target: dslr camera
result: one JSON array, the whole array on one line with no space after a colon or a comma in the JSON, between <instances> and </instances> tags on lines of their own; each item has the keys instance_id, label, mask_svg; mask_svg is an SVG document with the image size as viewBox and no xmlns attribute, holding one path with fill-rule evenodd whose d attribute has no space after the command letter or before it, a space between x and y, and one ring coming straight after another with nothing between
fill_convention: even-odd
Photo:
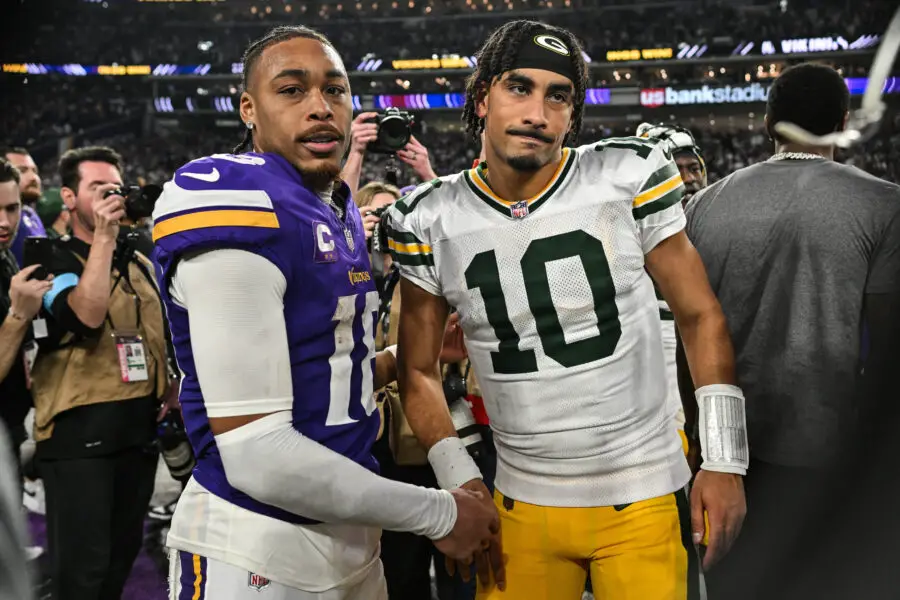
<instances>
[{"instance_id":1,"label":"dslr camera","mask_svg":"<svg viewBox=\"0 0 900 600\"><path fill-rule=\"evenodd\" d=\"M154 184L149 184L144 186L125 186L106 191L103 195L104 199L114 195L121 195L124 199L124 208L128 219L135 223L142 219L151 217L156 202L163 190L161 186Z\"/></svg>"},{"instance_id":2,"label":"dslr camera","mask_svg":"<svg viewBox=\"0 0 900 600\"><path fill-rule=\"evenodd\" d=\"M387 235L387 231L382 225L382 221L375 224L372 237L367 242L369 252L388 252ZM363 216L368 216L373 215L382 220L389 206L384 206L373 211L367 211Z\"/></svg>"},{"instance_id":3,"label":"dslr camera","mask_svg":"<svg viewBox=\"0 0 900 600\"><path fill-rule=\"evenodd\" d=\"M412 127L414 123L414 119L412 115L395 107L386 108L383 113L367 119L366 122L375 122L378 126L377 139L367 145L367 151L375 153L392 154L405 147L412 135Z\"/></svg>"}]
</instances>

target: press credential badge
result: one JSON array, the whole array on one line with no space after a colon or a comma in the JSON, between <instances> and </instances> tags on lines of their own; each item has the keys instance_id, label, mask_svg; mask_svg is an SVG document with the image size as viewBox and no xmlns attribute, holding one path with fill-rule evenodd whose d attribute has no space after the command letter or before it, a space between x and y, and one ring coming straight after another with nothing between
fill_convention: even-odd
<instances>
[{"instance_id":1,"label":"press credential badge","mask_svg":"<svg viewBox=\"0 0 900 600\"><path fill-rule=\"evenodd\" d=\"M114 334L118 356L122 381L127 383L145 381L149 379L146 353L142 338L139 334L123 333L119 332Z\"/></svg>"}]
</instances>

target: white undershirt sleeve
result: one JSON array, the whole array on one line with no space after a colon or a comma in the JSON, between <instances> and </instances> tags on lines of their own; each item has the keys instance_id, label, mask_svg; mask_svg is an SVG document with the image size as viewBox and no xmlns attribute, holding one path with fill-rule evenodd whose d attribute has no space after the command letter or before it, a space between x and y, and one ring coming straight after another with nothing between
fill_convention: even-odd
<instances>
[{"instance_id":1,"label":"white undershirt sleeve","mask_svg":"<svg viewBox=\"0 0 900 600\"><path fill-rule=\"evenodd\" d=\"M450 493L387 480L299 433L292 425L293 392L283 302L286 282L278 267L263 257L243 250L222 249L186 258L178 265L171 286L172 297L188 310L192 351L207 413L210 418L263 414L269 415L215 437L229 484L257 500L312 519L326 522L356 524L410 532L438 540L451 532L457 517L455 501Z\"/></svg>"},{"instance_id":2,"label":"white undershirt sleeve","mask_svg":"<svg viewBox=\"0 0 900 600\"><path fill-rule=\"evenodd\" d=\"M272 262L257 254L237 249L224 249L204 253L184 259L178 264L171 285L172 298L188 309L192 352L208 416L213 418L260 414L291 409L293 402L291 371L286 328L283 316L283 298L286 287L285 277Z\"/></svg>"}]
</instances>

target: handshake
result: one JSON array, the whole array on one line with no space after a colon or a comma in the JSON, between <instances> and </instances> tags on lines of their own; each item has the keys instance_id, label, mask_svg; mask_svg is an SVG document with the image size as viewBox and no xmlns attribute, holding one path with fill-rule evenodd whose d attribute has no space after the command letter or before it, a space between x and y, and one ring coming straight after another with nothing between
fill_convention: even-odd
<instances>
[{"instance_id":1,"label":"handshake","mask_svg":"<svg viewBox=\"0 0 900 600\"><path fill-rule=\"evenodd\" d=\"M475 479L451 491L457 506L457 520L449 536L434 541L435 546L446 556L446 568L452 576L458 562L460 573L464 581L469 581L471 563L476 562L478 577L485 589L490 586L491 574L500 591L505 588L505 577L500 530L499 516L489 491L480 479Z\"/></svg>"}]
</instances>

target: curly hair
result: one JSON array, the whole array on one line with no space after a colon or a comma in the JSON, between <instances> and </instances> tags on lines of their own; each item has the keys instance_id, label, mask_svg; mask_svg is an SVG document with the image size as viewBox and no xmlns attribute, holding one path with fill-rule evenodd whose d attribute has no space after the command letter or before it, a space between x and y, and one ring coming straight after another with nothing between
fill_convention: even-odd
<instances>
[{"instance_id":1,"label":"curly hair","mask_svg":"<svg viewBox=\"0 0 900 600\"><path fill-rule=\"evenodd\" d=\"M281 42L297 38L313 39L333 48L331 42L322 34L310 28L302 26L281 26L273 28L264 36L251 43L247 48L242 57L242 72L241 87L242 91L248 91L253 69L265 50ZM253 146L252 137L252 129L246 128L242 142L234 148L233 153L238 154L242 152L252 150Z\"/></svg>"},{"instance_id":2,"label":"curly hair","mask_svg":"<svg viewBox=\"0 0 900 600\"><path fill-rule=\"evenodd\" d=\"M568 145L576 139L582 127L588 68L583 56L583 47L579 40L570 32L564 29L536 21L526 20L515 20L507 23L494 31L476 54L477 66L466 82L466 100L462 117L466 130L477 143L484 128L484 119L477 115L476 108L479 91L489 88L495 78L512 69L517 56L517 51L523 40L539 31L547 31L561 39L570 50L570 59L577 79L573 83L575 88L573 122L572 128L564 140L564 145Z\"/></svg>"}]
</instances>

